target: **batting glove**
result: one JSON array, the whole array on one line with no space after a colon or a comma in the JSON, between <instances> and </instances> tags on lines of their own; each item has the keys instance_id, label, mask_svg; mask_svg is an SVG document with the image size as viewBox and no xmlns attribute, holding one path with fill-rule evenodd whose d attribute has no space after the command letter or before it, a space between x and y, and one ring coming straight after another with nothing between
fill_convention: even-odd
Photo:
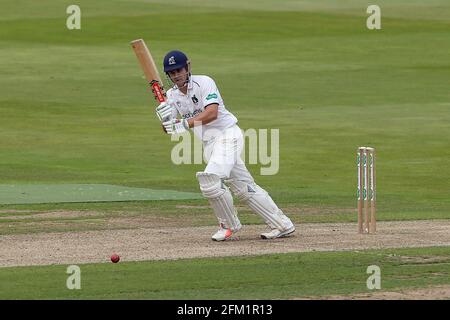
<instances>
[{"instance_id":1,"label":"batting glove","mask_svg":"<svg viewBox=\"0 0 450 320\"><path fill-rule=\"evenodd\" d=\"M166 122L170 120L171 120L173 111L173 106L171 103L167 102L162 102L156 109L156 114L158 118L161 122Z\"/></svg>"},{"instance_id":2,"label":"batting glove","mask_svg":"<svg viewBox=\"0 0 450 320\"><path fill-rule=\"evenodd\" d=\"M173 135L174 134L179 134L184 132L188 130L189 129L189 125L187 120L185 119L171 119L171 120L164 122L163 123L166 133Z\"/></svg>"}]
</instances>

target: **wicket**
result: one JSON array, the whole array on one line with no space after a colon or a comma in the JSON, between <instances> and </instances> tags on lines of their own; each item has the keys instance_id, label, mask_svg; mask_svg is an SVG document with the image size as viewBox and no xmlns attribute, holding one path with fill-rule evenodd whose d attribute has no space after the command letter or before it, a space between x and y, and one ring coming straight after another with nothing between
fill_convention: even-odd
<instances>
[{"instance_id":1,"label":"wicket","mask_svg":"<svg viewBox=\"0 0 450 320\"><path fill-rule=\"evenodd\" d=\"M358 233L372 233L376 232L376 184L375 161L375 149L371 147L359 147L357 151L357 171L358 183L357 190L358 212ZM370 213L369 210L369 201L370 203Z\"/></svg>"}]
</instances>

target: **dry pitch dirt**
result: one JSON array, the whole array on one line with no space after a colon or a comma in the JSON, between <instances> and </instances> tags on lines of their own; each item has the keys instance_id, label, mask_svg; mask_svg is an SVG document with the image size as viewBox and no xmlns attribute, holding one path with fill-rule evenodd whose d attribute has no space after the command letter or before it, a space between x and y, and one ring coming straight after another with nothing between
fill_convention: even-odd
<instances>
[{"instance_id":1,"label":"dry pitch dirt","mask_svg":"<svg viewBox=\"0 0 450 320\"><path fill-rule=\"evenodd\" d=\"M206 257L256 255L274 253L351 250L437 246L450 246L450 220L428 220L424 221L379 222L377 234L371 235L357 235L355 223L324 223L298 224L296 232L290 237L273 240L261 240L259 234L267 229L262 225L247 225L236 235L234 240L219 243L211 241L210 237L215 231L215 226L182 228L171 225L165 226L158 224L152 227L145 225L134 229L73 232L45 233L0 236L0 267L60 264L76 264L100 262L109 262L109 258L112 253L118 253L123 261L157 260Z\"/></svg>"},{"instance_id":2,"label":"dry pitch dirt","mask_svg":"<svg viewBox=\"0 0 450 320\"><path fill-rule=\"evenodd\" d=\"M368 293L364 293L348 295L339 295L317 296L302 297L300 300L372 300L446 300L450 299L450 286L446 285L441 286L431 286L426 288L408 289L396 291L376 291Z\"/></svg>"}]
</instances>

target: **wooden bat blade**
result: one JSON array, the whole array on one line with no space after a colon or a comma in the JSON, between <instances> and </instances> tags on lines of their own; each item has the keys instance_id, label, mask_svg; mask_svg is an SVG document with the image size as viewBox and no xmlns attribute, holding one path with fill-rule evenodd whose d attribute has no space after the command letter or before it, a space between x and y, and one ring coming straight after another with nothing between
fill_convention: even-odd
<instances>
[{"instance_id":1,"label":"wooden bat blade","mask_svg":"<svg viewBox=\"0 0 450 320\"><path fill-rule=\"evenodd\" d=\"M138 39L131 42L131 45L142 68L145 76L152 89L155 98L161 103L166 101L166 97L162 82L158 71L156 65L150 52L143 39Z\"/></svg>"}]
</instances>

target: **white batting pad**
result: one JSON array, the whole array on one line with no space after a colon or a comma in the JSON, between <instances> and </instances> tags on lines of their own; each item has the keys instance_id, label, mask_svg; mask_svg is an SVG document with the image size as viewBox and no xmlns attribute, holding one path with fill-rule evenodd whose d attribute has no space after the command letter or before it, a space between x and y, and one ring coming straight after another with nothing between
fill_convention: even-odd
<instances>
[{"instance_id":1,"label":"white batting pad","mask_svg":"<svg viewBox=\"0 0 450 320\"><path fill-rule=\"evenodd\" d=\"M261 216L264 220L271 228L275 228L281 231L291 228L294 225L291 221L278 207L267 192L255 183L248 183L234 179L226 180L226 182L237 197L246 204L256 213Z\"/></svg>"},{"instance_id":2,"label":"white batting pad","mask_svg":"<svg viewBox=\"0 0 450 320\"><path fill-rule=\"evenodd\" d=\"M202 172L197 172L196 176L199 182L200 188L204 197L208 199L220 223L222 223L233 231L237 231L241 228L241 224L237 216L237 212L233 205L233 198L228 188L222 181L218 175Z\"/></svg>"}]
</instances>

